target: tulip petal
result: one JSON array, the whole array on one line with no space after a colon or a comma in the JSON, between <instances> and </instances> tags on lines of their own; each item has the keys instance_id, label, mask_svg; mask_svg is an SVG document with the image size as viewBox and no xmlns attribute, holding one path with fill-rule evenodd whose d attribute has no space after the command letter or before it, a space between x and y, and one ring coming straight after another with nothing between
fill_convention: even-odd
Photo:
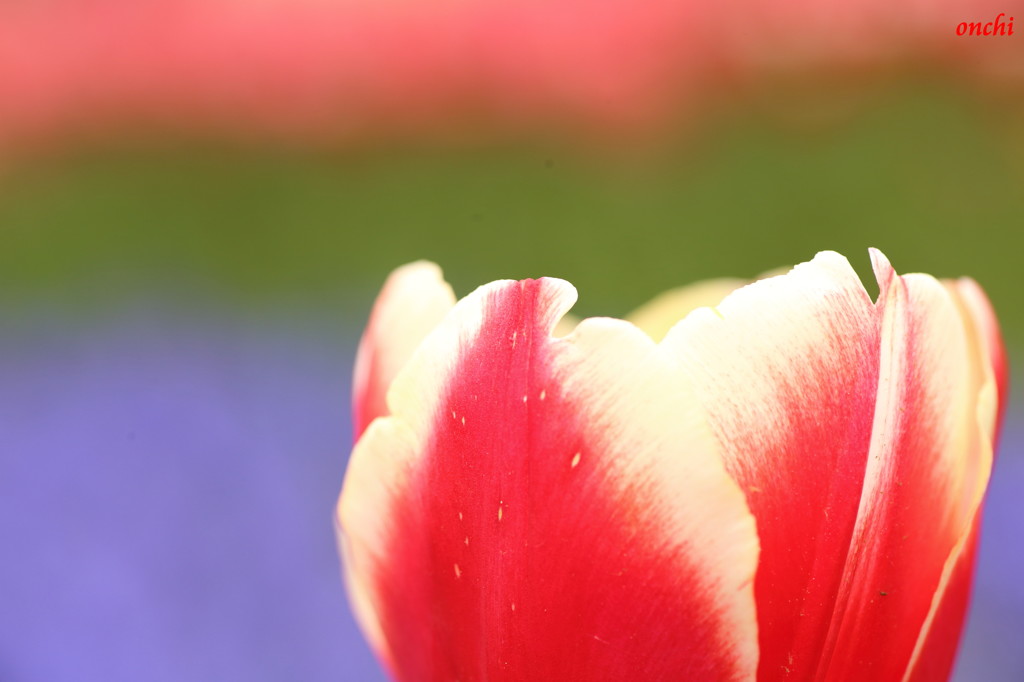
<instances>
[{"instance_id":1,"label":"tulip petal","mask_svg":"<svg viewBox=\"0 0 1024 682\"><path fill-rule=\"evenodd\" d=\"M981 515L977 514L964 543L956 548L944 568L942 582L932 606L903 680L907 682L930 682L936 680L948 680L954 664L968 606L977 550L979 530Z\"/></svg>"},{"instance_id":2,"label":"tulip petal","mask_svg":"<svg viewBox=\"0 0 1024 682\"><path fill-rule=\"evenodd\" d=\"M389 277L375 303L366 329L359 344L353 379L353 410L355 439L359 437L374 418L387 414L386 395L388 388L420 343L454 305L455 298L450 286L443 280L440 268L432 263L420 261L396 269Z\"/></svg>"},{"instance_id":3,"label":"tulip petal","mask_svg":"<svg viewBox=\"0 0 1024 682\"><path fill-rule=\"evenodd\" d=\"M980 509L946 563L942 578L904 679L911 682L925 682L929 680L948 679L952 669L966 614L972 582L981 515ZM946 282L947 291L958 304L976 362L973 371L975 383L979 383L977 419L982 438L987 434L993 450L1007 396L1008 382L1006 357L995 315L983 291L972 279L964 278L955 282Z\"/></svg>"},{"instance_id":4,"label":"tulip petal","mask_svg":"<svg viewBox=\"0 0 1024 682\"><path fill-rule=\"evenodd\" d=\"M656 341L660 341L676 323L693 310L702 307L718 305L729 293L746 284L746 280L731 278L719 278L700 282L668 291L661 294L629 314L626 319L644 331Z\"/></svg>"},{"instance_id":5,"label":"tulip petal","mask_svg":"<svg viewBox=\"0 0 1024 682\"><path fill-rule=\"evenodd\" d=\"M353 603L372 643L397 680L753 680L757 664L757 628L752 589L759 543L741 491L724 470L712 436L676 360L681 351L668 340L659 345L628 323L604 319L585 320L566 338L553 338L550 331L576 298L574 289L557 279L489 284L460 302L422 344L388 393L390 416L372 423L355 448L337 511Z\"/></svg>"},{"instance_id":6,"label":"tulip petal","mask_svg":"<svg viewBox=\"0 0 1024 682\"><path fill-rule=\"evenodd\" d=\"M872 679L902 679L948 571L947 561L963 548L985 489L992 460L989 440L978 425L981 356L970 353L971 341L955 303L943 286L928 275L914 274L898 277L882 254L872 250L871 257L881 291L878 306L882 315L882 352L880 360L879 393L857 522L846 563L847 568L818 670L818 679L840 680L856 669Z\"/></svg>"},{"instance_id":7,"label":"tulip petal","mask_svg":"<svg viewBox=\"0 0 1024 682\"><path fill-rule=\"evenodd\" d=\"M847 680L852 669L865 679L900 679L925 648L930 628L938 640L949 639L959 602L965 603L973 541L971 533L991 465L990 431L997 402L993 381L985 391L986 354L980 349L985 343L953 296L935 279L921 275L897 276L881 253L871 252L882 294L873 305L845 258L826 252L784 276L767 279L734 292L715 310L697 311L669 333L682 339L685 361L725 455L727 467L743 489L759 525L762 553L755 589L759 614L762 679Z\"/></svg>"},{"instance_id":8,"label":"tulip petal","mask_svg":"<svg viewBox=\"0 0 1024 682\"><path fill-rule=\"evenodd\" d=\"M948 286L963 308L964 315L972 321L981 340L982 349L986 352L995 383L998 406L995 417L995 424L989 427L993 436L993 442L995 446L995 436L1000 432L1003 415L1008 402L1009 380L1009 368L1006 352L997 318L990 302L982 289L972 278L961 278Z\"/></svg>"},{"instance_id":9,"label":"tulip petal","mask_svg":"<svg viewBox=\"0 0 1024 682\"><path fill-rule=\"evenodd\" d=\"M759 679L813 679L844 572L844 561L856 520L877 394L880 326L871 301L848 261L837 253L825 252L783 276L767 278L737 290L714 309L698 309L673 328L666 340L678 337L684 362L723 449L726 466L745 493L758 524L762 552L756 582L761 653Z\"/></svg>"},{"instance_id":10,"label":"tulip petal","mask_svg":"<svg viewBox=\"0 0 1024 682\"><path fill-rule=\"evenodd\" d=\"M970 532L987 485L992 460L991 439L978 422L985 403L995 410L994 387L987 398L980 394L988 368L954 300L943 285L926 274L898 277L884 256L872 250L872 260L881 291L878 306L883 317L878 401L859 514L847 561L847 568L819 673L822 679L844 679L853 668L874 679L901 679L910 664L921 632L925 630L932 606L949 578L948 560L955 560Z\"/></svg>"}]
</instances>

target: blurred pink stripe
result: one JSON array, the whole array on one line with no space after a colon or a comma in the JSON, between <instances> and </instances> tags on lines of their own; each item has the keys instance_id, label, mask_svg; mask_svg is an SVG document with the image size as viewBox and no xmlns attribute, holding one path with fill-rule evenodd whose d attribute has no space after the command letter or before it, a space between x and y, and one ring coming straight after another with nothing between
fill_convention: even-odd
<instances>
[{"instance_id":1,"label":"blurred pink stripe","mask_svg":"<svg viewBox=\"0 0 1024 682\"><path fill-rule=\"evenodd\" d=\"M516 128L557 125L608 128L643 126L689 107L704 88L726 78L731 82L781 70L885 64L897 59L972 54L1004 71L1008 60L1019 68L1021 51L1013 38L980 40L954 36L958 21L993 19L998 12L1021 8L1019 32L1024 33L1024 10L1019 1L949 0L895 4L879 0L833 3L757 0L722 5L688 0L523 0L516 2L454 0L427 4L396 0L372 5L331 1L131 0L7 2L0 5L0 141L8 142L126 125L211 131L218 134L278 134L295 138L352 138L370 133L417 133L479 122Z\"/></svg>"}]
</instances>

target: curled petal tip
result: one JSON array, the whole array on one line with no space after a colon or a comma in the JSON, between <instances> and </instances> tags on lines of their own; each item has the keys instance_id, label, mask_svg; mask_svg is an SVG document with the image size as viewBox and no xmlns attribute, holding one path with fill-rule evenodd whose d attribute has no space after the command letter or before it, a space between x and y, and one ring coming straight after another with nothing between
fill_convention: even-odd
<instances>
[{"instance_id":1,"label":"curled petal tip","mask_svg":"<svg viewBox=\"0 0 1024 682\"><path fill-rule=\"evenodd\" d=\"M896 276L896 272L885 254L877 248L871 247L869 251L873 271L875 275L880 291L883 292L887 291L890 284Z\"/></svg>"},{"instance_id":2,"label":"curled petal tip","mask_svg":"<svg viewBox=\"0 0 1024 682\"><path fill-rule=\"evenodd\" d=\"M387 392L398 373L411 357L418 345L455 304L455 298L450 286L444 281L441 268L430 261L418 261L397 268L387 279L373 307L368 324L359 344L353 378L353 414L356 439L373 420L388 413Z\"/></svg>"}]
</instances>

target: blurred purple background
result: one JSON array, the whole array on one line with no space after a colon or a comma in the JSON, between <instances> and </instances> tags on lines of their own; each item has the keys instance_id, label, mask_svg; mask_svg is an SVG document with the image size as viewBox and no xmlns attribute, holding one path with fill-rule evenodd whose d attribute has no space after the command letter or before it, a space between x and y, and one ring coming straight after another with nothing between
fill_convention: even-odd
<instances>
[{"instance_id":1,"label":"blurred purple background","mask_svg":"<svg viewBox=\"0 0 1024 682\"><path fill-rule=\"evenodd\" d=\"M321 310L246 317L132 309L73 330L49 323L39 308L28 317L9 319L0 339L0 553L0 679L5 682L109 680L384 680L348 613L335 551L332 514L350 444L347 390L357 328ZM988 503L974 605L956 680L1011 681L1024 679L1024 653L1016 632L1024 606L1024 552L1020 544L1024 463L1018 449L1024 437L1020 408L1011 412Z\"/></svg>"},{"instance_id":2,"label":"blurred purple background","mask_svg":"<svg viewBox=\"0 0 1024 682\"><path fill-rule=\"evenodd\" d=\"M72 334L39 318L0 340L0 574L0 679L9 682L77 680L384 680L348 613L335 549L332 518L350 442L347 393L353 344L339 340L338 329L315 318L277 320L277 326L143 312Z\"/></svg>"}]
</instances>

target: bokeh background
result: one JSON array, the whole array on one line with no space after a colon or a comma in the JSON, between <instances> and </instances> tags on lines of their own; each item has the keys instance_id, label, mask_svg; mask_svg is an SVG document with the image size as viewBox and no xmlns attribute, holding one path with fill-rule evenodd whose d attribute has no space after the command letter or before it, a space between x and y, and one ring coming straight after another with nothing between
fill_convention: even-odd
<instances>
[{"instance_id":1,"label":"bokeh background","mask_svg":"<svg viewBox=\"0 0 1024 682\"><path fill-rule=\"evenodd\" d=\"M1000 314L1013 363L1024 348L1024 229L1024 44L1019 36L956 36L958 23L1024 16L1023 4L948 0L927 7L855 0L831 4L748 0L720 9L687 2L600 0L357 3L353 0L7 0L0 13L0 680L384 680L353 624L340 582L331 519L351 441L348 394L355 345L377 289L393 266L424 257L440 263L459 294L497 278L555 275L578 286L580 315L621 315L662 290L708 276L752 276L832 248L849 257L873 293L866 248L881 247L900 271L976 277ZM990 491L973 605L955 680L1024 680L1023 405L1011 407Z\"/></svg>"}]
</instances>

